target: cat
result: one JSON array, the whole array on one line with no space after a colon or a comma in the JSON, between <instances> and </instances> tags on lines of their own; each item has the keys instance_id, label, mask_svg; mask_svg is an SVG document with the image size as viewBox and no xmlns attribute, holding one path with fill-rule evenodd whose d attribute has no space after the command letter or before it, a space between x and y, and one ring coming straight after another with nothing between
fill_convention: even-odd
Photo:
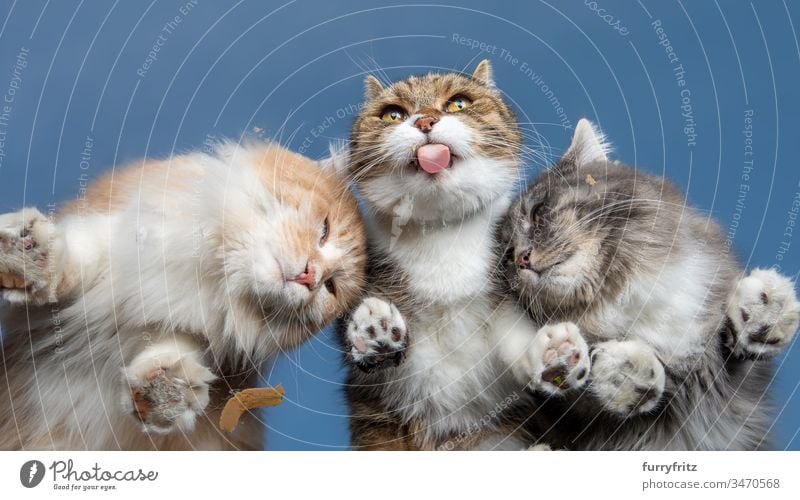
<instances>
[{"instance_id":1,"label":"cat","mask_svg":"<svg viewBox=\"0 0 800 500\"><path fill-rule=\"evenodd\" d=\"M483 60L470 76L458 73L416 75L387 86L367 75L365 102L354 123L349 146L348 171L371 216L366 218L369 247L368 286L363 302L340 323L339 330L349 369L346 390L351 412L350 426L353 449L522 449L528 447L528 437L516 433L503 414L513 414L531 385L542 391L559 391L547 371L565 359L573 359L576 369L566 376L576 382L588 372L588 347L573 324L551 324L540 330L517 304L502 297L501 257L496 232L512 201L512 193L520 178L521 134L515 117L494 83L489 60ZM559 354L543 359L554 348Z\"/></svg>"},{"instance_id":2,"label":"cat","mask_svg":"<svg viewBox=\"0 0 800 500\"><path fill-rule=\"evenodd\" d=\"M584 119L577 124L571 145L558 164L534 179L513 204L501 232L501 240L508 251L505 266L508 283L536 323L574 321L591 348L591 370L584 389L567 392L564 398L548 398L537 412L538 438L554 447L581 450L663 450L747 450L767 447L771 422L767 389L773 375L769 359L789 343L797 330L800 310L792 282L771 269L755 269L747 277L726 244L724 231L706 215L688 206L680 190L663 178L608 160L608 143L592 123Z\"/></svg>"},{"instance_id":3,"label":"cat","mask_svg":"<svg viewBox=\"0 0 800 500\"><path fill-rule=\"evenodd\" d=\"M224 433L216 426L222 406L232 391L257 384L260 365L276 353L297 346L356 303L365 284L366 238L356 199L329 161L316 162L274 144L251 141L243 144L223 142L212 152L199 152L141 163L110 172L93 182L83 194L52 218L32 208L0 216L0 295L9 302L2 323L2 382L0 386L0 449L261 449L263 432L255 414L246 415L233 435Z\"/></svg>"}]
</instances>

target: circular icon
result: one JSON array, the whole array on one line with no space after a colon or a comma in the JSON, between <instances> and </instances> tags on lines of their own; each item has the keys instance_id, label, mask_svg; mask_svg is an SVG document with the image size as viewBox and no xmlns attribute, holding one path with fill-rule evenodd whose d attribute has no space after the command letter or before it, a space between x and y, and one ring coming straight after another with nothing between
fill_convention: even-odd
<instances>
[{"instance_id":1,"label":"circular icon","mask_svg":"<svg viewBox=\"0 0 800 500\"><path fill-rule=\"evenodd\" d=\"M24 463L20 470L20 480L23 486L27 488L33 488L39 485L44 478L45 470L44 464L37 460L31 460Z\"/></svg>"}]
</instances>

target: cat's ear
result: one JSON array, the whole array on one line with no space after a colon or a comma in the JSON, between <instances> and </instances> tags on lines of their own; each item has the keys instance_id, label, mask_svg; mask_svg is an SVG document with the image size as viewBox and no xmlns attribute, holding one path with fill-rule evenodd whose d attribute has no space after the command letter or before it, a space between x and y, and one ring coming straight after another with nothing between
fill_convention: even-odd
<instances>
[{"instance_id":1,"label":"cat's ear","mask_svg":"<svg viewBox=\"0 0 800 500\"><path fill-rule=\"evenodd\" d=\"M477 66L472 75L473 79L477 80L490 87L494 87L495 83L494 84L493 72L491 64L488 59L483 59Z\"/></svg>"},{"instance_id":2,"label":"cat's ear","mask_svg":"<svg viewBox=\"0 0 800 500\"><path fill-rule=\"evenodd\" d=\"M568 149L562 157L561 164L569 164L579 167L592 162L599 161L608 161L608 155L611 149L610 145L606 140L605 135L591 122L587 118L582 118L576 125L572 141Z\"/></svg>"},{"instance_id":3,"label":"cat's ear","mask_svg":"<svg viewBox=\"0 0 800 500\"><path fill-rule=\"evenodd\" d=\"M349 152L346 142L342 141L329 143L329 152L330 156L318 161L319 165L322 170L331 172L343 179L347 178L348 174L348 164Z\"/></svg>"},{"instance_id":4,"label":"cat's ear","mask_svg":"<svg viewBox=\"0 0 800 500\"><path fill-rule=\"evenodd\" d=\"M365 96L367 100L371 100L376 98L384 89L384 87L380 81L375 77L371 75L367 75L365 79Z\"/></svg>"}]
</instances>

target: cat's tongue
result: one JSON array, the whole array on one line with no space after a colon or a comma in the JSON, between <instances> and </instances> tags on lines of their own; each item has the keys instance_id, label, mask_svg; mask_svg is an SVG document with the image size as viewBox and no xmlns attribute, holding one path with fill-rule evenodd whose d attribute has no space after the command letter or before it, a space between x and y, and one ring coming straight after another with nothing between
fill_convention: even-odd
<instances>
[{"instance_id":1,"label":"cat's tongue","mask_svg":"<svg viewBox=\"0 0 800 500\"><path fill-rule=\"evenodd\" d=\"M450 148L442 144L427 144L417 149L417 159L421 168L430 174L435 174L447 168L450 162Z\"/></svg>"}]
</instances>

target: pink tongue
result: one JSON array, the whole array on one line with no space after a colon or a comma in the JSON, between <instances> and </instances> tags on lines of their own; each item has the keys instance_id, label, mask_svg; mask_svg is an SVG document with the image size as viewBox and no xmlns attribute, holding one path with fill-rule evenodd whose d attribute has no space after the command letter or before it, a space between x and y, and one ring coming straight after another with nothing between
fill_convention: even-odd
<instances>
[{"instance_id":1,"label":"pink tongue","mask_svg":"<svg viewBox=\"0 0 800 500\"><path fill-rule=\"evenodd\" d=\"M417 149L417 157L420 167L427 172L431 174L437 173L447 168L450 162L450 148L441 144L427 144Z\"/></svg>"}]
</instances>

